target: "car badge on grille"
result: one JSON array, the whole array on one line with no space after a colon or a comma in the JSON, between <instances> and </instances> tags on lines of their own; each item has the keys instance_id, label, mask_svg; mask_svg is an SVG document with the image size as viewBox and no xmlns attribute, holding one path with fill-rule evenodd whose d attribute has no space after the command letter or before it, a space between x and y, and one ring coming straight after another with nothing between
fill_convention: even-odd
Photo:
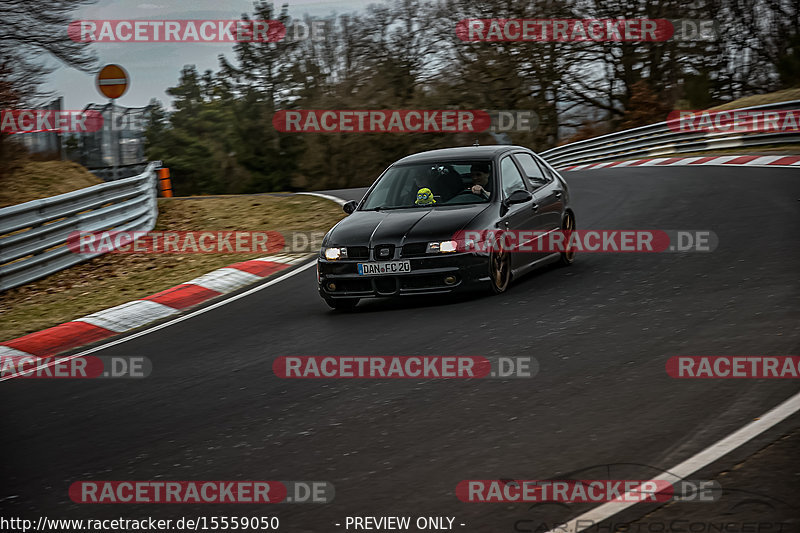
<instances>
[{"instance_id":1,"label":"car badge on grille","mask_svg":"<svg viewBox=\"0 0 800 533\"><path fill-rule=\"evenodd\" d=\"M389 249L387 248L381 248L383 249L379 249L378 253L379 257L384 258L389 256Z\"/></svg>"}]
</instances>

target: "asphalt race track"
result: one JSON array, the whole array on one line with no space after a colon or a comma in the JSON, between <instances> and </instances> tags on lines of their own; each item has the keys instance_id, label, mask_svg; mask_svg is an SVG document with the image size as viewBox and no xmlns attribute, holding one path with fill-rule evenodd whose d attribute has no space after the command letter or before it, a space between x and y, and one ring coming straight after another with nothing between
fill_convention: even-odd
<instances>
[{"instance_id":1,"label":"asphalt race track","mask_svg":"<svg viewBox=\"0 0 800 533\"><path fill-rule=\"evenodd\" d=\"M798 380L675 380L665 373L665 361L674 355L800 355L800 171L786 168L643 167L567 173L579 229L675 229L715 231L720 245L713 253L661 254L580 254L571 268L546 267L517 282L504 295L361 302L355 313L332 313L316 293L314 267L270 287L180 323L97 352L92 355L145 355L153 361L153 375L143 380L57 381L16 379L0 383L3 410L1 511L4 516L67 518L227 516L279 516L283 532L344 531L345 516L455 516L456 531L518 531L521 517L551 524L566 520L593 506L460 503L454 493L457 482L467 479L543 479L587 471L582 477L647 479L704 449L800 391ZM70 502L66 489L76 480L326 480L336 485L335 501L326 505L81 505ZM271 372L273 358L284 355L427 355L534 356L541 366L536 378L512 380L281 380ZM797 414L692 477L711 478L800 426ZM792 495L782 486L739 487L798 504L797 474ZM779 459L777 469L799 472L797 449ZM627 513L635 519L655 507L641 503Z\"/></svg>"}]
</instances>

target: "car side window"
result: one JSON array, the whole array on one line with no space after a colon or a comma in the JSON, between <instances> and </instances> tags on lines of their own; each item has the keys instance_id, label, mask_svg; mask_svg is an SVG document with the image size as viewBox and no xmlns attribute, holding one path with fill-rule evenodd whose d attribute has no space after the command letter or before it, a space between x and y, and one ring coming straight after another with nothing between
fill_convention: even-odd
<instances>
[{"instance_id":1,"label":"car side window","mask_svg":"<svg viewBox=\"0 0 800 533\"><path fill-rule=\"evenodd\" d=\"M515 157L522 167L528 182L534 190L546 184L553 178L549 176L549 172L547 176L538 163L530 154L522 153L516 153Z\"/></svg>"},{"instance_id":2,"label":"car side window","mask_svg":"<svg viewBox=\"0 0 800 533\"><path fill-rule=\"evenodd\" d=\"M521 189L526 190L523 179L512 158L510 157L505 157L501 162L500 171L501 169L501 178L502 186L505 197L507 197L515 191Z\"/></svg>"},{"instance_id":3,"label":"car side window","mask_svg":"<svg viewBox=\"0 0 800 533\"><path fill-rule=\"evenodd\" d=\"M536 158L536 159L540 166L544 171L546 176L551 180L561 180L561 177L541 158Z\"/></svg>"}]
</instances>

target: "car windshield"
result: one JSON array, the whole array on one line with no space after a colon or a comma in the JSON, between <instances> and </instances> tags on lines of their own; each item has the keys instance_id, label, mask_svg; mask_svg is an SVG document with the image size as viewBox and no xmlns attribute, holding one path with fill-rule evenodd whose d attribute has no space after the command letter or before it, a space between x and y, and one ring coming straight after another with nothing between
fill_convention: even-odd
<instances>
[{"instance_id":1,"label":"car windshield","mask_svg":"<svg viewBox=\"0 0 800 533\"><path fill-rule=\"evenodd\" d=\"M491 161L450 162L420 163L394 166L388 169L368 196L361 209L369 210L427 208L443 205L455 205L485 203L489 201L493 187L493 176Z\"/></svg>"}]
</instances>

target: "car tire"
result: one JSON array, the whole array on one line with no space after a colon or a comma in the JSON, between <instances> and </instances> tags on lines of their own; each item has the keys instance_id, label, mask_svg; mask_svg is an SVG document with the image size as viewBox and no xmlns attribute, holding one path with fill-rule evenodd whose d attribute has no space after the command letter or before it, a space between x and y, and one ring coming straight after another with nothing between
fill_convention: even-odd
<instances>
[{"instance_id":1,"label":"car tire","mask_svg":"<svg viewBox=\"0 0 800 533\"><path fill-rule=\"evenodd\" d=\"M354 309L359 302L359 298L342 298L334 299L324 298L327 305L333 309L341 311L349 311Z\"/></svg>"},{"instance_id":2,"label":"car tire","mask_svg":"<svg viewBox=\"0 0 800 533\"><path fill-rule=\"evenodd\" d=\"M511 272L510 255L508 251L502 250L498 251L494 250L490 253L489 260L489 268L490 288L491 294L501 294L507 290L511 282Z\"/></svg>"},{"instance_id":3,"label":"car tire","mask_svg":"<svg viewBox=\"0 0 800 533\"><path fill-rule=\"evenodd\" d=\"M575 250L570 250L568 247L565 252L560 252L559 263L560 266L569 266L573 264L575 259ZM576 226L574 214L570 211L568 211L563 220L561 230L565 232L576 230Z\"/></svg>"}]
</instances>

